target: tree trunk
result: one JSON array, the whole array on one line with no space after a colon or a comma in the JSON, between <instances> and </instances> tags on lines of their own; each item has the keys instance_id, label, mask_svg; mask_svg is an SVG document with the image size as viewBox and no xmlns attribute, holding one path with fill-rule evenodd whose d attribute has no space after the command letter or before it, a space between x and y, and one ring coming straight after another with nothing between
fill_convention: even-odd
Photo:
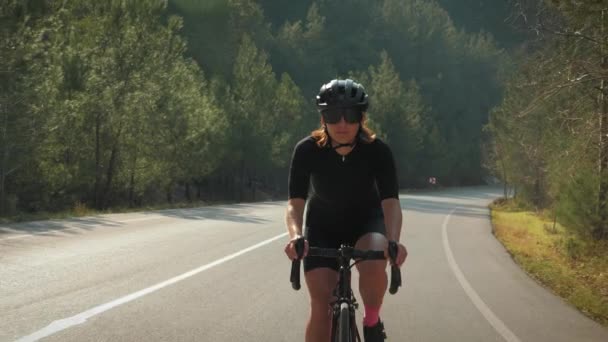
<instances>
[{"instance_id":1,"label":"tree trunk","mask_svg":"<svg viewBox=\"0 0 608 342\"><path fill-rule=\"evenodd\" d=\"M213 179L208 178L211 176L206 176L199 182L197 186L198 190L198 199L201 200L213 200L215 193L214 195L213 188Z\"/></svg>"},{"instance_id":2,"label":"tree trunk","mask_svg":"<svg viewBox=\"0 0 608 342\"><path fill-rule=\"evenodd\" d=\"M600 220L599 224L595 229L594 234L599 238L608 238L608 211L607 209L608 191L608 107L606 89L608 84L606 79L602 79L600 88L601 88L599 103L600 107L600 132L599 179L599 187L598 210ZM601 44L601 67L605 74L608 67L608 59L605 55L608 51L605 50L605 40ZM603 39L606 40L604 36L604 26L605 10L602 10L602 26L601 30Z\"/></svg>"},{"instance_id":3,"label":"tree trunk","mask_svg":"<svg viewBox=\"0 0 608 342\"><path fill-rule=\"evenodd\" d=\"M6 203L5 182L4 165L0 165L0 216L3 216L6 212L7 203Z\"/></svg>"},{"instance_id":4,"label":"tree trunk","mask_svg":"<svg viewBox=\"0 0 608 342\"><path fill-rule=\"evenodd\" d=\"M169 186L166 190L166 193L167 201L169 204L173 204L173 199L172 192Z\"/></svg>"},{"instance_id":5,"label":"tree trunk","mask_svg":"<svg viewBox=\"0 0 608 342\"><path fill-rule=\"evenodd\" d=\"M534 183L534 196L535 204L538 209L540 209L544 208L544 199L542 179L543 176L541 168L538 165L536 168L536 179Z\"/></svg>"},{"instance_id":6,"label":"tree trunk","mask_svg":"<svg viewBox=\"0 0 608 342\"><path fill-rule=\"evenodd\" d=\"M495 153L497 157L500 161L500 165L502 170L503 187L503 191L505 200L508 199L508 189L507 174L506 167L504 159L504 157L501 152L501 151L502 150L497 147L497 143L496 142L494 146L495 148Z\"/></svg>"},{"instance_id":7,"label":"tree trunk","mask_svg":"<svg viewBox=\"0 0 608 342\"><path fill-rule=\"evenodd\" d=\"M209 179L206 179L205 181L207 185L203 188L208 190L207 191L207 196L209 196L208 200L215 201L219 198L221 198L221 195L217 189L222 189L221 178L222 177L214 176Z\"/></svg>"},{"instance_id":8,"label":"tree trunk","mask_svg":"<svg viewBox=\"0 0 608 342\"><path fill-rule=\"evenodd\" d=\"M252 172L247 171L250 186L251 190L251 201L254 202L256 201L256 176L254 170L250 171Z\"/></svg>"},{"instance_id":9,"label":"tree trunk","mask_svg":"<svg viewBox=\"0 0 608 342\"><path fill-rule=\"evenodd\" d=\"M508 199L508 184L506 178L506 172L503 166L503 186L504 198L507 199Z\"/></svg>"},{"instance_id":10,"label":"tree trunk","mask_svg":"<svg viewBox=\"0 0 608 342\"><path fill-rule=\"evenodd\" d=\"M219 196L219 199L223 201L230 195L227 194L231 194L229 185L227 180L227 176L223 171L220 177L220 187L218 192Z\"/></svg>"},{"instance_id":11,"label":"tree trunk","mask_svg":"<svg viewBox=\"0 0 608 342\"><path fill-rule=\"evenodd\" d=\"M101 197L102 201L101 202L102 208L100 209L105 209L108 199L108 194L110 191L111 185L115 172L115 168L116 160L118 152L118 147L114 146L112 149L108 167L106 174L106 181Z\"/></svg>"},{"instance_id":12,"label":"tree trunk","mask_svg":"<svg viewBox=\"0 0 608 342\"><path fill-rule=\"evenodd\" d=\"M599 188L598 211L600 219L599 225L595 230L595 235L599 238L604 238L608 236L608 213L607 209L608 191L608 108L608 104L606 98L606 80L602 80L600 99L601 112L600 117L600 138L599 175L600 179L599 184Z\"/></svg>"},{"instance_id":13,"label":"tree trunk","mask_svg":"<svg viewBox=\"0 0 608 342\"><path fill-rule=\"evenodd\" d=\"M2 162L0 165L0 216L4 215L7 204L6 205L5 182L6 178L6 174L8 167L8 146L6 137L8 125L7 113L3 113L5 121L2 130L2 144L3 148L2 155Z\"/></svg>"},{"instance_id":14,"label":"tree trunk","mask_svg":"<svg viewBox=\"0 0 608 342\"><path fill-rule=\"evenodd\" d=\"M129 206L132 207L134 206L134 190L136 162L136 156L133 161L133 166L131 169L130 179L129 190Z\"/></svg>"},{"instance_id":15,"label":"tree trunk","mask_svg":"<svg viewBox=\"0 0 608 342\"><path fill-rule=\"evenodd\" d=\"M185 195L188 202L192 202L192 200L190 188L190 183L188 180L185 184Z\"/></svg>"},{"instance_id":16,"label":"tree trunk","mask_svg":"<svg viewBox=\"0 0 608 342\"><path fill-rule=\"evenodd\" d=\"M237 200L239 202L244 202L245 192L246 180L245 182L246 177L245 170L245 162L244 159L241 163L241 165L239 174L239 178L240 182L238 185L238 190L237 188L238 193Z\"/></svg>"},{"instance_id":17,"label":"tree trunk","mask_svg":"<svg viewBox=\"0 0 608 342\"><path fill-rule=\"evenodd\" d=\"M101 181L102 172L101 157L101 136L100 138L101 132L101 122L100 113L96 117L95 136L96 134L95 159L95 164L96 168L95 175L94 198L94 206L96 209L100 209L101 203L100 199Z\"/></svg>"}]
</instances>

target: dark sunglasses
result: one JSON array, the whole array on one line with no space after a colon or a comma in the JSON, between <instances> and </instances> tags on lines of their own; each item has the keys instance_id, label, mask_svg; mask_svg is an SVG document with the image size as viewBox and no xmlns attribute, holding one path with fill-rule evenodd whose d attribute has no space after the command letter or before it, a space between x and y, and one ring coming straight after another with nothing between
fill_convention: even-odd
<instances>
[{"instance_id":1,"label":"dark sunglasses","mask_svg":"<svg viewBox=\"0 0 608 342\"><path fill-rule=\"evenodd\" d=\"M332 108L324 109L321 113L325 122L329 124L335 124L339 122L343 116L344 120L348 123L359 123L362 119L362 111L357 108L351 108L347 107L345 108Z\"/></svg>"}]
</instances>

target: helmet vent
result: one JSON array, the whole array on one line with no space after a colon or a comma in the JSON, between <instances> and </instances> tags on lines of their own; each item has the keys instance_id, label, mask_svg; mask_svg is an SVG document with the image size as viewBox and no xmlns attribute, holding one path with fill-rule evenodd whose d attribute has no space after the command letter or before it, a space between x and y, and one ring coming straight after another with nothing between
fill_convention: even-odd
<instances>
[{"instance_id":1,"label":"helmet vent","mask_svg":"<svg viewBox=\"0 0 608 342\"><path fill-rule=\"evenodd\" d=\"M358 89L354 87L352 88L351 89L351 97L354 97L352 98L356 97L357 90Z\"/></svg>"}]
</instances>

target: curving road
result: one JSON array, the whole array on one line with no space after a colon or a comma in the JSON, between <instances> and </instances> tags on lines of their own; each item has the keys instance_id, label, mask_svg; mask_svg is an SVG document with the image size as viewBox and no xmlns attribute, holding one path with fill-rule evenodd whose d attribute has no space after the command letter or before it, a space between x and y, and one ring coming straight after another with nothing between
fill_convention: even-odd
<instances>
[{"instance_id":1,"label":"curving road","mask_svg":"<svg viewBox=\"0 0 608 342\"><path fill-rule=\"evenodd\" d=\"M0 341L302 341L308 300L304 282L302 291L293 291L288 280L290 264L282 252L286 237L283 221L285 202L210 207L197 209L108 215L80 219L31 223L0 227ZM403 269L404 285L396 295L387 295L382 314L390 341L552 341L608 341L608 330L584 316L532 280L515 265L510 257L492 235L487 204L500 195L500 188L476 187L402 195L405 231L402 236L411 254Z\"/></svg>"}]
</instances>

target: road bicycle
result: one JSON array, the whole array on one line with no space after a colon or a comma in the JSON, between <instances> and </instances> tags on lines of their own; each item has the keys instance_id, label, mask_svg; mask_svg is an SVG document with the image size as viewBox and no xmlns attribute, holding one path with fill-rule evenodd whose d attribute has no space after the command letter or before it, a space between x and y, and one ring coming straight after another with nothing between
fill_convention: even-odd
<instances>
[{"instance_id":1,"label":"road bicycle","mask_svg":"<svg viewBox=\"0 0 608 342\"><path fill-rule=\"evenodd\" d=\"M359 250L347 245L341 245L340 249L310 247L307 255L337 259L339 267L339 279L333 292L335 300L330 305L332 309L332 317L331 342L360 342L361 340L355 318L355 310L358 309L358 304L351 288L351 268L361 261L368 260L385 260L384 251L365 250ZM390 240L388 251L391 261L391 278L389 292L394 295L402 284L400 270L395 264L398 252L398 246L396 242ZM300 266L302 257L304 250L304 237L295 241L295 248L298 255L297 259L292 261L290 281L294 290L298 290L301 288L300 279ZM355 261L351 265L351 260Z\"/></svg>"}]
</instances>

